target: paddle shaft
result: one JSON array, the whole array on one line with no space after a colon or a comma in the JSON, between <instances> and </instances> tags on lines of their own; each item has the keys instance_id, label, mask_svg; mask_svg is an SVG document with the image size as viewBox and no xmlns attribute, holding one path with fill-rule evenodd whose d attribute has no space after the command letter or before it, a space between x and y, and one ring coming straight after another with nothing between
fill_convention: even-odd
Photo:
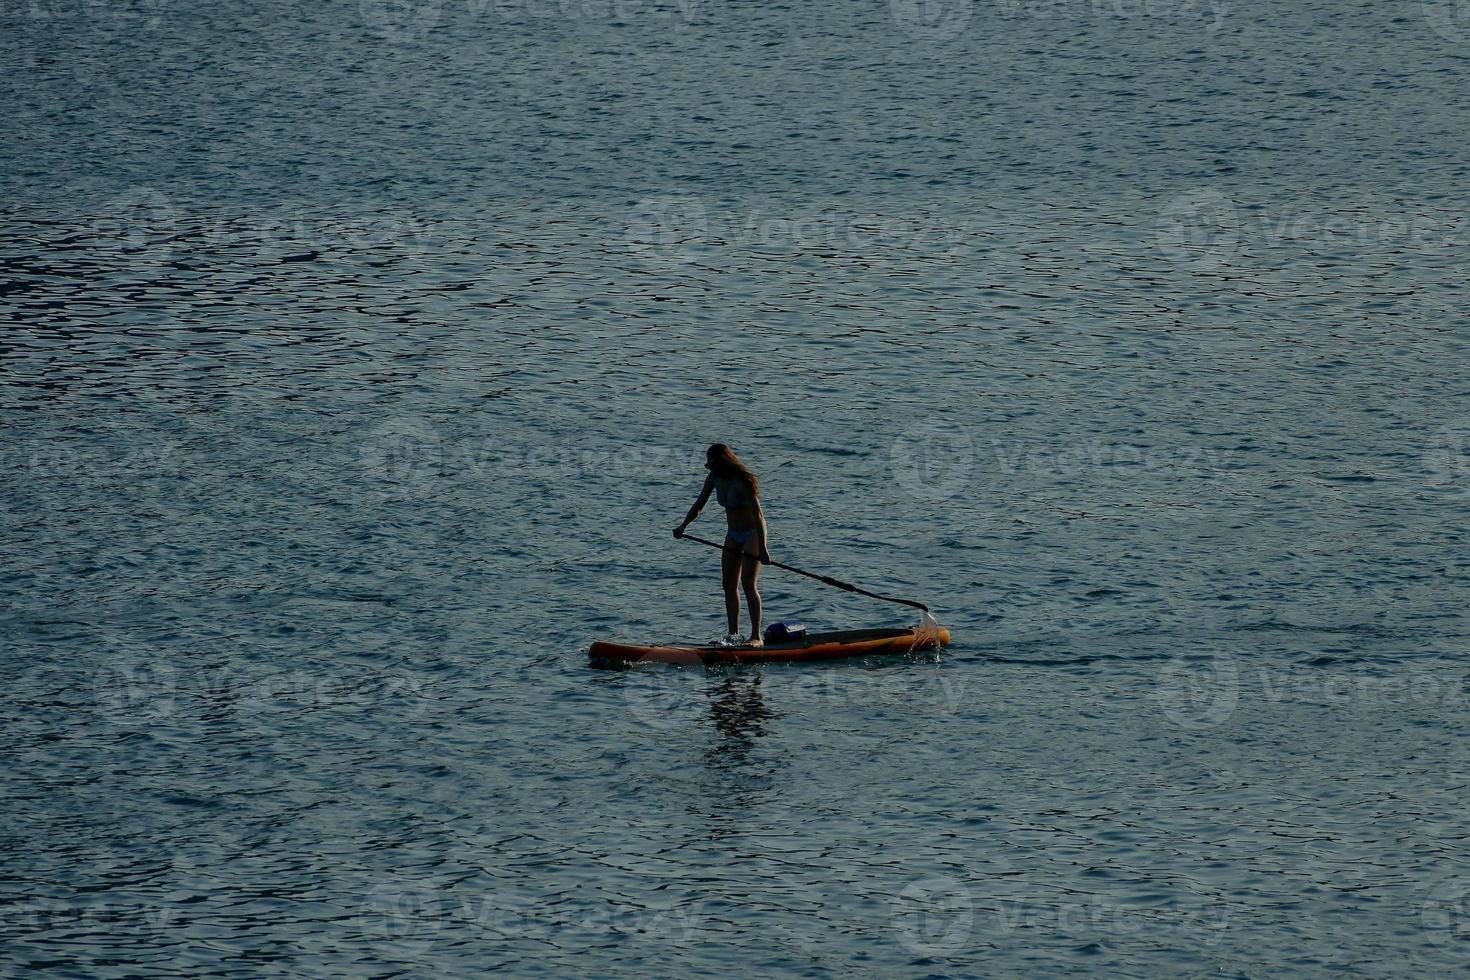
<instances>
[{"instance_id":1,"label":"paddle shaft","mask_svg":"<svg viewBox=\"0 0 1470 980\"><path fill-rule=\"evenodd\" d=\"M810 578L846 591L855 593L879 600L900 604L918 609L926 613L930 611L927 606L915 601L882 595L865 590L849 583L826 576L806 571L780 562L770 561L770 565ZM743 552L742 548L721 544L684 532L681 537L725 551Z\"/></svg>"}]
</instances>

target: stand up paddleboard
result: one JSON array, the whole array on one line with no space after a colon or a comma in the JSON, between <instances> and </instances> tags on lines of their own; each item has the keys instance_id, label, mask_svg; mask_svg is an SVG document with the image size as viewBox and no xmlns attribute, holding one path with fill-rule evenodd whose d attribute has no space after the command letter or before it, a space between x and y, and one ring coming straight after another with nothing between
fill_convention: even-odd
<instances>
[{"instance_id":1,"label":"stand up paddleboard","mask_svg":"<svg viewBox=\"0 0 1470 980\"><path fill-rule=\"evenodd\" d=\"M859 630L809 634L799 641L754 647L640 645L594 642L588 652L593 666L622 666L651 662L692 666L826 660L847 657L886 654L899 654L942 647L951 643L951 631L942 626Z\"/></svg>"}]
</instances>

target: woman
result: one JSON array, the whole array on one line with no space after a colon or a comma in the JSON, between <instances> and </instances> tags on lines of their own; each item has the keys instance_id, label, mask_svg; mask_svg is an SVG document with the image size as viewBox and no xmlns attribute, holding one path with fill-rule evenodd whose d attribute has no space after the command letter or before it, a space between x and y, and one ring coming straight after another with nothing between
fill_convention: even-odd
<instances>
[{"instance_id":1,"label":"woman","mask_svg":"<svg viewBox=\"0 0 1470 980\"><path fill-rule=\"evenodd\" d=\"M727 445L717 443L709 447L705 465L710 472L697 499L681 524L672 532L676 538L699 516L713 489L719 503L726 509L727 529L722 566L722 581L726 602L728 634L720 645L741 645L738 629L740 607L737 580L743 587L750 610L751 635L744 645L763 646L761 631L762 605L758 582L760 564L771 560L767 550L767 529L760 501L758 479Z\"/></svg>"}]
</instances>

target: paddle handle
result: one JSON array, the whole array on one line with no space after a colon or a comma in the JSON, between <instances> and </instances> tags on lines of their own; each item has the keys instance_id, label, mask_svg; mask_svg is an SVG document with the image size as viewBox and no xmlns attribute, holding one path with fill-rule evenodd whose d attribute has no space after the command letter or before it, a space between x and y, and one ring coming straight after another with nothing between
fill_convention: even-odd
<instances>
[{"instance_id":1,"label":"paddle handle","mask_svg":"<svg viewBox=\"0 0 1470 980\"><path fill-rule=\"evenodd\" d=\"M772 560L768 564L821 582L840 589L883 601L905 605L928 613L930 609L924 604L910 600L882 595L860 588L852 584ZM721 544L684 532L681 537L722 550L743 553L743 548Z\"/></svg>"}]
</instances>

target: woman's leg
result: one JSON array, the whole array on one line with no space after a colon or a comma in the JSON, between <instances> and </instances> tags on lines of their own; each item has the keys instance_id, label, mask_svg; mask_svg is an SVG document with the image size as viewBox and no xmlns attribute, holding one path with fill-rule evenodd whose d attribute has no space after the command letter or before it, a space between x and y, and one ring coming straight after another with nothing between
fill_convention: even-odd
<instances>
[{"instance_id":1,"label":"woman's leg","mask_svg":"<svg viewBox=\"0 0 1470 980\"><path fill-rule=\"evenodd\" d=\"M739 556L742 564L741 579L750 613L751 623L751 641L761 640L761 625L763 610L761 597L758 588L758 578L761 566L758 558L748 554Z\"/></svg>"},{"instance_id":2,"label":"woman's leg","mask_svg":"<svg viewBox=\"0 0 1470 980\"><path fill-rule=\"evenodd\" d=\"M722 585L725 597L728 626L727 634L738 634L740 603L738 588L742 559L742 554L733 550L725 550L722 554Z\"/></svg>"}]
</instances>

